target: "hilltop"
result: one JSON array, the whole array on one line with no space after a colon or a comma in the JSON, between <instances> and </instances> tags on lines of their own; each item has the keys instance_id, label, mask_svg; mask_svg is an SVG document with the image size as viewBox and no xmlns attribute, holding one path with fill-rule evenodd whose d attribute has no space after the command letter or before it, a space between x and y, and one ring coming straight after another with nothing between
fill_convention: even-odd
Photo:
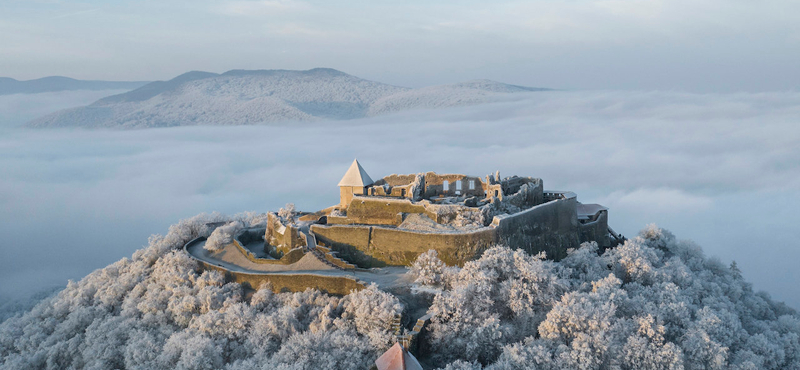
<instances>
[{"instance_id":1,"label":"hilltop","mask_svg":"<svg viewBox=\"0 0 800 370\"><path fill-rule=\"evenodd\" d=\"M20 81L12 78L4 77L0 77L0 95L21 94L32 94L50 92L84 90L130 90L139 88L148 83L144 81L109 81L87 80L79 80L67 77L59 76L52 76L37 79Z\"/></svg>"},{"instance_id":2,"label":"hilltop","mask_svg":"<svg viewBox=\"0 0 800 370\"><path fill-rule=\"evenodd\" d=\"M29 122L28 127L140 128L197 125L240 125L292 121L311 121L319 119L353 119L407 110L440 108L484 103L504 94L547 90L505 84L493 81L483 80L414 89L365 80L333 69L318 68L304 71L282 70L234 70L219 74L197 71L189 72L168 81L156 81L129 92L104 98L88 106L63 110Z\"/></svg>"},{"instance_id":3,"label":"hilltop","mask_svg":"<svg viewBox=\"0 0 800 370\"><path fill-rule=\"evenodd\" d=\"M429 303L430 322L416 352L432 369L465 370L560 369L788 369L800 366L800 319L795 311L752 288L735 265L729 267L706 257L696 244L679 240L667 231L651 225L619 247L600 252L595 243L585 243L558 263L504 246L490 248L481 257L460 267L445 267L433 252L424 254L408 268L408 278L420 285L418 290L407 293ZM269 284L253 289L227 279L221 272L205 270L181 249L191 239L213 235L211 224L233 219L218 215L199 215L170 227L168 234L151 236L148 246L75 282L70 282L64 290L0 324L0 369L43 368L106 369L210 369L245 370L280 369L365 369L395 341L395 318L409 313L409 301L373 285L340 297L311 289L300 292L274 292ZM249 226L266 227L264 215L250 212L232 218ZM407 329L413 322L400 324Z\"/></svg>"}]
</instances>

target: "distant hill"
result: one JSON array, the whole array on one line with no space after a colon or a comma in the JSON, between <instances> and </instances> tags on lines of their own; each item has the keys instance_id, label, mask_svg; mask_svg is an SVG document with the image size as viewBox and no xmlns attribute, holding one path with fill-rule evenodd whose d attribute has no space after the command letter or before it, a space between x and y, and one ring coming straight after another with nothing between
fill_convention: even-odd
<instances>
[{"instance_id":1,"label":"distant hill","mask_svg":"<svg viewBox=\"0 0 800 370\"><path fill-rule=\"evenodd\" d=\"M6 77L0 77L0 95L17 94L29 94L51 92L81 90L131 90L139 88L148 83L143 81L103 81L81 80L59 76L51 76L38 79L22 81Z\"/></svg>"},{"instance_id":2,"label":"distant hill","mask_svg":"<svg viewBox=\"0 0 800 370\"><path fill-rule=\"evenodd\" d=\"M484 80L415 89L405 88L362 79L333 69L318 68L305 71L279 70L234 70L219 74L195 71L186 73L168 81L152 82L132 91L104 98L88 106L64 110L29 122L28 127L147 128L192 125L241 125L287 121L309 121L319 119L351 119L413 109L430 109L483 103L503 94L547 90L510 85Z\"/></svg>"}]
</instances>

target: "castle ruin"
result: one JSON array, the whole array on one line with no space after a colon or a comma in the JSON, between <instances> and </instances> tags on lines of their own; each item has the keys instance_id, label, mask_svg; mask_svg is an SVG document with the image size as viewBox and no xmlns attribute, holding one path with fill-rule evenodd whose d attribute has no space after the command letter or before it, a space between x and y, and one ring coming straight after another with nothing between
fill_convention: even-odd
<instances>
[{"instance_id":1,"label":"castle ruin","mask_svg":"<svg viewBox=\"0 0 800 370\"><path fill-rule=\"evenodd\" d=\"M238 230L230 243L221 250L210 251L205 248L206 238L197 238L183 248L205 268L221 271L230 279L255 288L268 281L276 291L300 291L313 288L335 294L346 294L371 282L390 286L420 254L433 249L444 263L459 266L478 257L488 248L501 243L534 254L544 252L548 258L557 260L565 257L569 248L576 248L583 242L596 242L601 250L619 244L623 238L608 227L608 209L600 205L580 203L573 192L544 190L543 181L538 178L514 176L503 178L497 173L483 177L455 174L439 174L432 172L404 175L390 175L375 181L367 173L356 159L339 182L340 198L338 204L316 212L268 212L266 226Z\"/></svg>"},{"instance_id":2,"label":"castle ruin","mask_svg":"<svg viewBox=\"0 0 800 370\"><path fill-rule=\"evenodd\" d=\"M318 212L305 215L300 219L308 223L307 228L318 244L336 252L339 257L362 268L411 264L419 254L434 248L444 262L451 265L460 265L479 256L485 249L497 244L506 244L534 253L545 252L548 257L558 259L565 257L567 249L578 247L582 242L595 241L602 249L611 246L617 236L608 229L608 209L600 205L578 203L575 193L562 191L544 191L542 179L516 176L501 178L498 173L481 177L458 174L438 174L434 172L404 175L392 175L374 181L356 159L339 182L340 199L337 205ZM272 217L264 239L276 243L269 246L285 251L305 244L302 227L281 224L276 216Z\"/></svg>"}]
</instances>

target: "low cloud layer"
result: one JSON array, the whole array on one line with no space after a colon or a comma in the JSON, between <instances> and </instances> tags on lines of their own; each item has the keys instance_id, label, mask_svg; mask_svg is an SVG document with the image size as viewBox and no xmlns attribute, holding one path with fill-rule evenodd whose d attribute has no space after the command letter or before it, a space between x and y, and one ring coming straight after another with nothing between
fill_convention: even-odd
<instances>
[{"instance_id":1,"label":"low cloud layer","mask_svg":"<svg viewBox=\"0 0 800 370\"><path fill-rule=\"evenodd\" d=\"M194 127L119 132L4 129L0 134L0 208L1 251L0 278L9 283L0 287L0 295L10 296L79 278L144 246L150 233L163 233L176 220L203 212L268 211L293 201L301 211L321 209L339 201L336 184L355 156L374 179L389 174L425 171L460 172L481 175L500 170L501 174L543 177L545 188L577 191L580 201L610 206L610 224L617 231L631 236L651 221L674 232L679 238L692 239L725 262L736 260L748 280L795 307L800 307L800 274L793 265L799 256L792 211L800 208L800 133L795 124L800 111L800 93L703 95L655 92L546 92L477 107L417 112L359 120L244 127Z\"/></svg>"},{"instance_id":2,"label":"low cloud layer","mask_svg":"<svg viewBox=\"0 0 800 370\"><path fill-rule=\"evenodd\" d=\"M123 93L128 90L109 90L87 91L80 90L75 91L29 94L14 94L0 97L0 127L18 127L23 125L27 122L34 119L59 110L87 105L92 103L101 98L112 95Z\"/></svg>"}]
</instances>

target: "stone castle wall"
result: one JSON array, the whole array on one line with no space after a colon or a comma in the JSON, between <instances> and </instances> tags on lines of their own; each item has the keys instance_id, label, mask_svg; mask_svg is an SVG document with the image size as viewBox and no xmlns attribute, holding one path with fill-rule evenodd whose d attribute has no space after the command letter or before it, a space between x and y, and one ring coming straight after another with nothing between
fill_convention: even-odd
<instances>
[{"instance_id":1,"label":"stone castle wall","mask_svg":"<svg viewBox=\"0 0 800 370\"><path fill-rule=\"evenodd\" d=\"M457 181L461 181L461 185L460 194L473 196L484 197L486 189L483 182L480 177L469 176L461 174L438 174L434 172L427 172L424 176L424 187L423 198L430 198L442 195L451 196L455 195L457 190ZM469 190L469 181L474 181L474 189ZM444 191L444 181L448 181L448 190Z\"/></svg>"},{"instance_id":2,"label":"stone castle wall","mask_svg":"<svg viewBox=\"0 0 800 370\"><path fill-rule=\"evenodd\" d=\"M407 265L414 261L418 255L430 249L435 249L443 261L450 265L460 265L479 256L486 249L496 244L506 244L510 246L522 248L531 253L546 252L550 258L557 259L565 257L567 249L578 247L581 241L581 231L576 212L577 199L573 196L551 201L512 215L496 216L491 226L472 231L456 232L421 232L382 226L356 225L313 225L311 230L317 237L317 241L335 250L344 258L362 267L375 267L389 265Z\"/></svg>"},{"instance_id":3,"label":"stone castle wall","mask_svg":"<svg viewBox=\"0 0 800 370\"><path fill-rule=\"evenodd\" d=\"M260 274L230 271L221 267L213 265L203 261L197 260L201 265L203 269L215 270L224 274L227 282L236 282L252 289L258 289L262 284L270 283L274 293L287 292L300 292L304 291L308 288L316 289L330 294L343 295L366 288L365 284L353 278L342 276L330 276L298 273L286 274Z\"/></svg>"},{"instance_id":4,"label":"stone castle wall","mask_svg":"<svg viewBox=\"0 0 800 370\"><path fill-rule=\"evenodd\" d=\"M360 290L366 288L363 282L351 276L340 276L320 275L305 273L253 273L234 271L215 265L199 259L186 251L188 247L205 239L199 236L184 246L184 252L191 258L199 264L202 270L218 271L224 274L226 281L239 283L252 289L258 289L262 284L270 283L273 291L277 293L282 292L302 292L308 288L312 288L332 294L345 295L354 290Z\"/></svg>"},{"instance_id":5,"label":"stone castle wall","mask_svg":"<svg viewBox=\"0 0 800 370\"><path fill-rule=\"evenodd\" d=\"M273 212L269 212L268 215L266 231L264 235L264 239L268 245L275 247L276 257L279 257L298 247L306 246L306 242L305 238L295 225L288 224L284 224L278 216ZM274 251L265 251L269 253Z\"/></svg>"},{"instance_id":6,"label":"stone castle wall","mask_svg":"<svg viewBox=\"0 0 800 370\"><path fill-rule=\"evenodd\" d=\"M459 205L433 204L426 200L419 202L413 202L407 199L382 198L355 196L348 207L346 217L328 217L328 224L361 224L398 226L404 221L403 214L423 214L439 224L455 218L458 213L472 210L472 208Z\"/></svg>"},{"instance_id":7,"label":"stone castle wall","mask_svg":"<svg viewBox=\"0 0 800 370\"><path fill-rule=\"evenodd\" d=\"M583 224L580 224L580 242L596 241L601 249L605 249L611 247L611 240L608 236L609 231L608 224L608 213L604 211L598 216L597 220Z\"/></svg>"},{"instance_id":8,"label":"stone castle wall","mask_svg":"<svg viewBox=\"0 0 800 370\"><path fill-rule=\"evenodd\" d=\"M540 252L545 252L549 258L558 260L565 257L567 248L575 248L580 245L579 226L577 219L577 200L574 196L570 198L558 199L535 206L515 214L495 216L491 224L496 227L499 243L523 249L532 254L536 254Z\"/></svg>"}]
</instances>

